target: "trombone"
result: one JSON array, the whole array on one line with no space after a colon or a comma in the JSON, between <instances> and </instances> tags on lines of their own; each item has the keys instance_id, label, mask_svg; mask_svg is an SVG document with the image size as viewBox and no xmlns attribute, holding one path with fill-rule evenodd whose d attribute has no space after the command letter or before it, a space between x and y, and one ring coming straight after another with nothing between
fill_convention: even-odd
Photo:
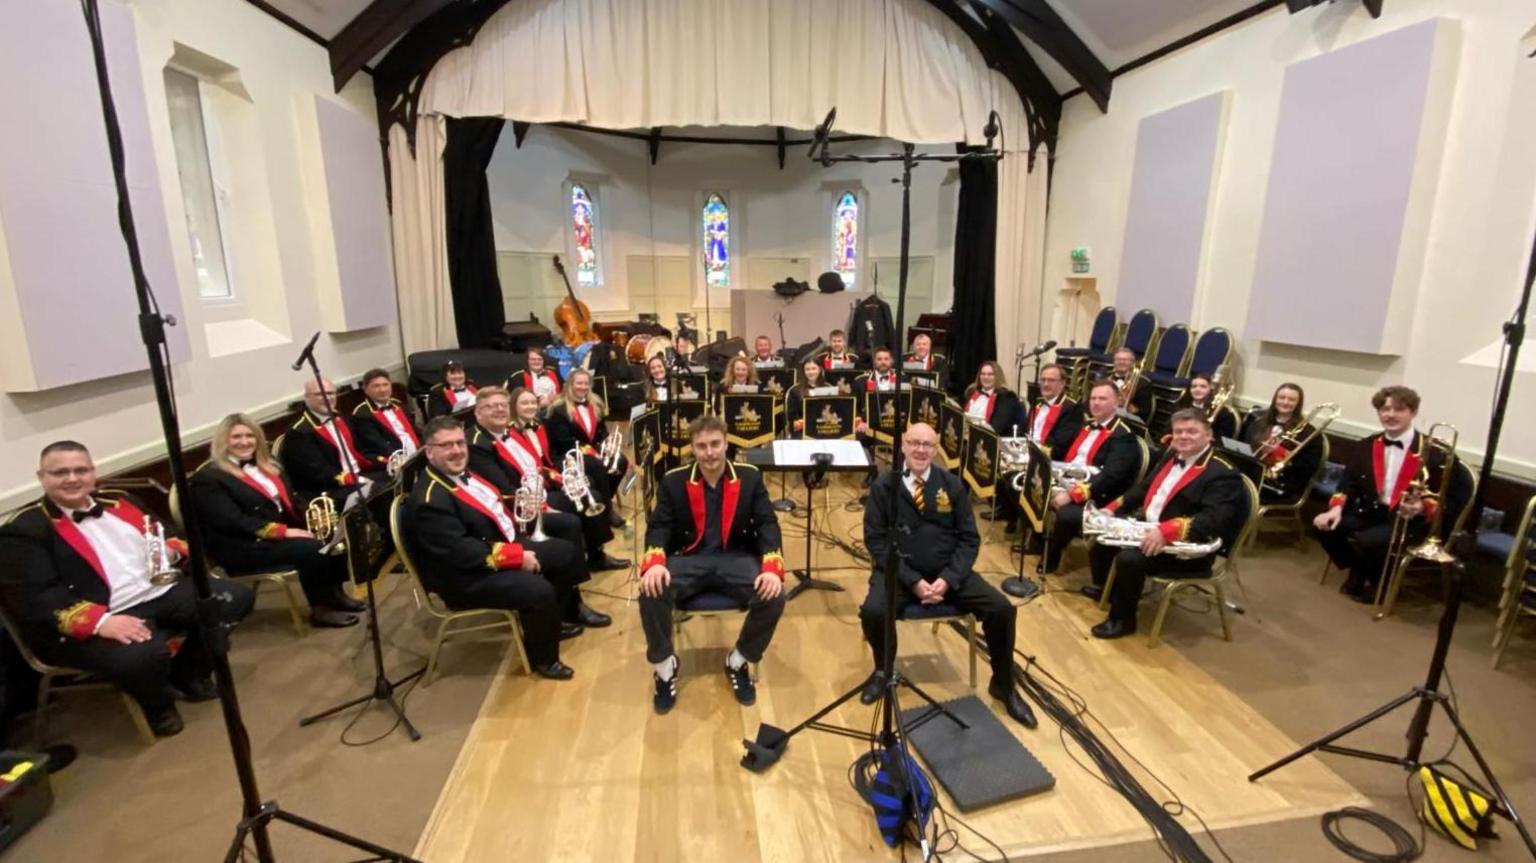
<instances>
[{"instance_id":1,"label":"trombone","mask_svg":"<svg viewBox=\"0 0 1536 863\"><path fill-rule=\"evenodd\" d=\"M1294 425L1260 445L1252 455L1265 465L1265 482L1278 482L1293 458L1303 449L1324 432L1340 414L1340 407L1335 403L1323 403L1314 407L1299 424ZM1266 461L1278 449L1284 455L1272 464Z\"/></svg>"},{"instance_id":2,"label":"trombone","mask_svg":"<svg viewBox=\"0 0 1536 863\"><path fill-rule=\"evenodd\" d=\"M1208 399L1207 420L1213 420L1229 400L1235 388L1235 381L1227 364L1222 364L1213 371L1211 377L1212 393Z\"/></svg>"},{"instance_id":3,"label":"trombone","mask_svg":"<svg viewBox=\"0 0 1536 863\"><path fill-rule=\"evenodd\" d=\"M1442 565L1455 562L1456 558L1446 549L1440 536L1446 509L1445 505L1457 464L1456 448L1460 434L1455 426L1448 423L1435 423L1426 434L1425 456L1417 474L1399 502L1381 578L1378 584L1374 619L1379 620L1390 614L1406 568L1413 560L1422 560ZM1404 513L1403 506L1411 498L1422 503L1432 502L1434 506L1426 538L1411 547L1407 545L1413 517ZM1429 492L1430 474L1429 469L1430 455L1435 448L1444 452L1436 491Z\"/></svg>"}]
</instances>

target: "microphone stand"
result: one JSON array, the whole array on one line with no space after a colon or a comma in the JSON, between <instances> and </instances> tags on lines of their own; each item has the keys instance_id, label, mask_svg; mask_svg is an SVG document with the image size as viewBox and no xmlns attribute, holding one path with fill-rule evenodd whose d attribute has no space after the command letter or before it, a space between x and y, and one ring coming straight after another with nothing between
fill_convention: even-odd
<instances>
[{"instance_id":1,"label":"microphone stand","mask_svg":"<svg viewBox=\"0 0 1536 863\"><path fill-rule=\"evenodd\" d=\"M188 506L182 512L189 548L187 565L195 591L201 648L207 652L217 686L222 716L240 791L242 815L225 858L227 863L240 859L248 837L255 846L255 856L262 863L276 861L268 829L271 822L278 821L372 855L372 859L416 863L411 857L282 809L275 800L263 801L258 787L248 731L244 725L228 655L228 634L218 620L217 605L203 553L203 536L197 508ZM138 308L138 326L144 343L173 485L181 501L191 500L166 347L165 327L177 325L174 317L160 314L143 263L132 210L121 131L112 93L97 0L83 0L83 12L91 48L117 199L119 226L127 252Z\"/></svg>"}]
</instances>

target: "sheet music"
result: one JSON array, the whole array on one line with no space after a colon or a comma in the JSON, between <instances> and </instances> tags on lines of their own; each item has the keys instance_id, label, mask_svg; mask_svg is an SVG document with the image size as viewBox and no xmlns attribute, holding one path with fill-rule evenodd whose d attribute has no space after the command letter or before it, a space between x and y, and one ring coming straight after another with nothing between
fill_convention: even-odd
<instances>
[{"instance_id":1,"label":"sheet music","mask_svg":"<svg viewBox=\"0 0 1536 863\"><path fill-rule=\"evenodd\" d=\"M1227 437L1222 437L1222 444L1223 448L1246 456L1253 456L1253 450L1248 444L1242 441Z\"/></svg>"},{"instance_id":2,"label":"sheet music","mask_svg":"<svg viewBox=\"0 0 1536 863\"><path fill-rule=\"evenodd\" d=\"M853 467L867 466L869 463L864 449L858 441L831 439L827 440L774 440L773 447L775 464L781 466L793 466L814 467L812 456L817 453L830 453L833 457L833 464L838 466Z\"/></svg>"}]
</instances>

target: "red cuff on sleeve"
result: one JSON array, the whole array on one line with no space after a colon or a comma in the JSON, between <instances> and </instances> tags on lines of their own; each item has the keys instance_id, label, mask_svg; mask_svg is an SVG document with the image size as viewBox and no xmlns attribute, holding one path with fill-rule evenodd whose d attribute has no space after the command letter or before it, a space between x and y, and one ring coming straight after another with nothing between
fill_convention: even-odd
<instances>
[{"instance_id":1,"label":"red cuff on sleeve","mask_svg":"<svg viewBox=\"0 0 1536 863\"><path fill-rule=\"evenodd\" d=\"M1329 500L1329 508L1340 507L1345 505L1347 501L1347 495L1340 493L1334 493Z\"/></svg>"},{"instance_id":2,"label":"red cuff on sleeve","mask_svg":"<svg viewBox=\"0 0 1536 863\"><path fill-rule=\"evenodd\" d=\"M781 582L785 580L786 576L783 558L779 552L768 552L763 555L762 559L760 572L766 572L774 574Z\"/></svg>"},{"instance_id":3,"label":"red cuff on sleeve","mask_svg":"<svg viewBox=\"0 0 1536 863\"><path fill-rule=\"evenodd\" d=\"M181 559L185 559L189 557L189 546L185 539L171 537L173 538L167 538L165 544L167 548L179 555Z\"/></svg>"},{"instance_id":4,"label":"red cuff on sleeve","mask_svg":"<svg viewBox=\"0 0 1536 863\"><path fill-rule=\"evenodd\" d=\"M667 562L667 557L663 549L653 546L646 549L641 561L640 570L642 574L651 567L657 565L666 566Z\"/></svg>"},{"instance_id":5,"label":"red cuff on sleeve","mask_svg":"<svg viewBox=\"0 0 1536 863\"><path fill-rule=\"evenodd\" d=\"M98 623L108 610L108 606L84 601L80 601L56 613L59 631L66 636L76 640L82 641L93 637Z\"/></svg>"},{"instance_id":6,"label":"red cuff on sleeve","mask_svg":"<svg viewBox=\"0 0 1536 863\"><path fill-rule=\"evenodd\" d=\"M1074 503L1081 504L1088 499L1088 485L1085 483L1079 483L1072 488L1069 492L1069 496Z\"/></svg>"},{"instance_id":7,"label":"red cuff on sleeve","mask_svg":"<svg viewBox=\"0 0 1536 863\"><path fill-rule=\"evenodd\" d=\"M266 540L279 540L285 538L287 534L288 528L285 524L274 522L265 525L257 531L258 538Z\"/></svg>"},{"instance_id":8,"label":"red cuff on sleeve","mask_svg":"<svg viewBox=\"0 0 1536 863\"><path fill-rule=\"evenodd\" d=\"M1423 506L1422 514L1425 519L1433 519L1438 508L1438 502L1435 498L1425 497L1422 502Z\"/></svg>"},{"instance_id":9,"label":"red cuff on sleeve","mask_svg":"<svg viewBox=\"0 0 1536 863\"><path fill-rule=\"evenodd\" d=\"M1158 529L1166 542L1183 541L1186 537L1190 519L1184 518L1176 518L1162 521L1158 524Z\"/></svg>"},{"instance_id":10,"label":"red cuff on sleeve","mask_svg":"<svg viewBox=\"0 0 1536 863\"><path fill-rule=\"evenodd\" d=\"M497 571L520 568L523 561L524 549L519 543L494 543L487 558L487 568Z\"/></svg>"}]
</instances>

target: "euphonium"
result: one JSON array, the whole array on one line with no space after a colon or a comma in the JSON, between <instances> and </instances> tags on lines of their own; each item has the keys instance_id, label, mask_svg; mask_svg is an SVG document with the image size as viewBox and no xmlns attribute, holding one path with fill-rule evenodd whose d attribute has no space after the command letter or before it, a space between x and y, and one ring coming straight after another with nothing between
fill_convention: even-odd
<instances>
[{"instance_id":1,"label":"euphonium","mask_svg":"<svg viewBox=\"0 0 1536 863\"><path fill-rule=\"evenodd\" d=\"M521 484L514 494L514 517L521 531L525 531L531 522L534 527L528 537L531 541L540 542L549 539L542 529L544 511L547 494L542 476L535 471L528 471L524 476Z\"/></svg>"},{"instance_id":2,"label":"euphonium","mask_svg":"<svg viewBox=\"0 0 1536 863\"><path fill-rule=\"evenodd\" d=\"M599 457L608 473L616 475L619 471L620 459L622 452L622 436L610 433L603 441L599 450Z\"/></svg>"},{"instance_id":3,"label":"euphonium","mask_svg":"<svg viewBox=\"0 0 1536 863\"><path fill-rule=\"evenodd\" d=\"M1090 500L1084 507L1082 518L1082 531L1084 536L1092 538L1094 542L1107 546L1133 548L1140 545L1147 531L1159 527L1156 522L1122 518L1096 508ZM1178 541L1166 543L1160 553L1186 559L1207 556L1219 550L1222 544L1220 537L1205 543Z\"/></svg>"},{"instance_id":4,"label":"euphonium","mask_svg":"<svg viewBox=\"0 0 1536 863\"><path fill-rule=\"evenodd\" d=\"M146 514L143 523L143 533L146 561L146 570L151 584L158 586L170 584L180 578L180 573L172 564L166 544L164 526Z\"/></svg>"},{"instance_id":5,"label":"euphonium","mask_svg":"<svg viewBox=\"0 0 1536 863\"><path fill-rule=\"evenodd\" d=\"M597 500L592 492L585 473L583 456L579 448L572 448L564 457L561 474L563 490L569 499L581 510L581 514L588 517L600 515L606 510L605 504Z\"/></svg>"}]
</instances>

